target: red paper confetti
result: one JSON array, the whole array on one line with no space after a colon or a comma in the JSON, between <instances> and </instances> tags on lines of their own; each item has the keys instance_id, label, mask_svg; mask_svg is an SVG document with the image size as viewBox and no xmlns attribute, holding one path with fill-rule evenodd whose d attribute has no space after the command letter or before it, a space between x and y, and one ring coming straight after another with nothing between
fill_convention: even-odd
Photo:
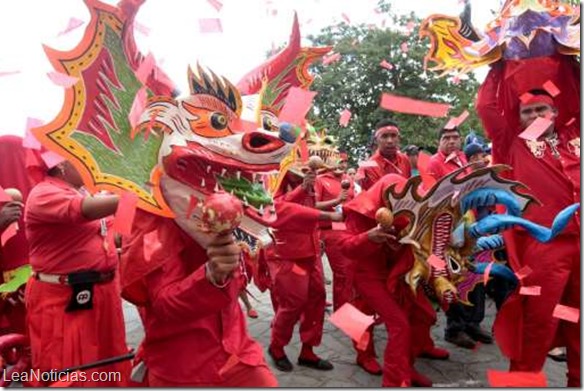
<instances>
[{"instance_id":1,"label":"red paper confetti","mask_svg":"<svg viewBox=\"0 0 584 391\"><path fill-rule=\"evenodd\" d=\"M341 113L339 120L340 127L341 126L346 127L348 124L351 118L352 114L350 110L346 109L344 109Z\"/></svg>"},{"instance_id":2,"label":"red paper confetti","mask_svg":"<svg viewBox=\"0 0 584 391\"><path fill-rule=\"evenodd\" d=\"M540 296L541 294L541 287L539 286L521 286L519 292L520 295L533 296Z\"/></svg>"},{"instance_id":3,"label":"red paper confetti","mask_svg":"<svg viewBox=\"0 0 584 391\"><path fill-rule=\"evenodd\" d=\"M131 108L130 112L128 116L130 124L134 128L136 127L140 119L140 118L146 107L147 97L147 92L145 87L142 87L136 95Z\"/></svg>"},{"instance_id":4,"label":"red paper confetti","mask_svg":"<svg viewBox=\"0 0 584 391\"><path fill-rule=\"evenodd\" d=\"M373 167L378 167L378 165L375 161L371 160L366 160L368 161L362 161L358 163L358 167L362 168Z\"/></svg>"},{"instance_id":5,"label":"red paper confetti","mask_svg":"<svg viewBox=\"0 0 584 391\"><path fill-rule=\"evenodd\" d=\"M387 62L384 58L380 63L380 66L388 70L392 70L394 67L391 63Z\"/></svg>"},{"instance_id":6,"label":"red paper confetti","mask_svg":"<svg viewBox=\"0 0 584 391\"><path fill-rule=\"evenodd\" d=\"M574 323L578 323L580 312L578 308L571 307L560 304L557 304L554 309L553 313L553 317L570 322Z\"/></svg>"},{"instance_id":7,"label":"red paper confetti","mask_svg":"<svg viewBox=\"0 0 584 391\"><path fill-rule=\"evenodd\" d=\"M21 71L20 70L17 70L13 71L4 71L0 72L0 77L9 76L21 73Z\"/></svg>"},{"instance_id":8,"label":"red paper confetti","mask_svg":"<svg viewBox=\"0 0 584 391\"><path fill-rule=\"evenodd\" d=\"M294 263L292 268L292 272L298 275L303 276L307 274L306 270L305 270L299 266L295 263Z\"/></svg>"},{"instance_id":9,"label":"red paper confetti","mask_svg":"<svg viewBox=\"0 0 584 391\"><path fill-rule=\"evenodd\" d=\"M142 61L139 66L135 74L139 81L144 85L146 84L148 78L154 70L156 65L156 61L152 53L149 53Z\"/></svg>"},{"instance_id":10,"label":"red paper confetti","mask_svg":"<svg viewBox=\"0 0 584 391\"><path fill-rule=\"evenodd\" d=\"M222 29L221 20L217 18L202 18L198 20L199 24L199 31L202 33L222 33Z\"/></svg>"},{"instance_id":11,"label":"red paper confetti","mask_svg":"<svg viewBox=\"0 0 584 391\"><path fill-rule=\"evenodd\" d=\"M330 316L329 321L341 330L356 342L360 342L364 334L369 326L374 323L374 319L372 315L367 315L362 312L349 303L345 303L336 311Z\"/></svg>"},{"instance_id":12,"label":"red paper confetti","mask_svg":"<svg viewBox=\"0 0 584 391\"><path fill-rule=\"evenodd\" d=\"M433 187L436 182L436 180L433 176L428 173L428 167L431 156L421 151L418 155L418 159L417 163L419 172L422 179L422 183L425 189L428 190Z\"/></svg>"},{"instance_id":13,"label":"red paper confetti","mask_svg":"<svg viewBox=\"0 0 584 391\"><path fill-rule=\"evenodd\" d=\"M469 114L469 113L466 109L465 111L458 116L459 117L454 117L450 119L448 123L444 126L444 129L453 129L458 127L468 118Z\"/></svg>"},{"instance_id":14,"label":"red paper confetti","mask_svg":"<svg viewBox=\"0 0 584 391\"><path fill-rule=\"evenodd\" d=\"M47 74L49 78L55 85L65 87L63 88L68 88L72 86L78 82L79 78L71 76L58 72L49 72Z\"/></svg>"},{"instance_id":15,"label":"red paper confetti","mask_svg":"<svg viewBox=\"0 0 584 391\"><path fill-rule=\"evenodd\" d=\"M490 262L485 269L484 273L483 278L484 285L487 285L489 278L490 272L493 266L494 262Z\"/></svg>"},{"instance_id":16,"label":"red paper confetti","mask_svg":"<svg viewBox=\"0 0 584 391\"><path fill-rule=\"evenodd\" d=\"M442 117L446 116L450 108L449 104L436 103L432 103L395 95L387 93L383 93L380 106L386 110L395 111L408 114L422 115L434 117Z\"/></svg>"},{"instance_id":17,"label":"red paper confetti","mask_svg":"<svg viewBox=\"0 0 584 391\"><path fill-rule=\"evenodd\" d=\"M15 236L18 230L18 227L17 222L14 222L8 226L2 233L0 236L0 242L1 246L4 246L11 238Z\"/></svg>"},{"instance_id":18,"label":"red paper confetti","mask_svg":"<svg viewBox=\"0 0 584 391\"><path fill-rule=\"evenodd\" d=\"M553 97L555 97L560 94L560 91L558 87L550 80L549 80L543 84L543 89L547 92Z\"/></svg>"},{"instance_id":19,"label":"red paper confetti","mask_svg":"<svg viewBox=\"0 0 584 391\"><path fill-rule=\"evenodd\" d=\"M136 211L136 208L139 198L136 194L125 191L121 196L119 200L117 209L114 218L112 228L113 231L123 235L130 235Z\"/></svg>"},{"instance_id":20,"label":"red paper confetti","mask_svg":"<svg viewBox=\"0 0 584 391\"><path fill-rule=\"evenodd\" d=\"M145 36L149 36L150 32L150 28L149 28L142 24L138 22L134 21L134 26L135 30L139 32Z\"/></svg>"},{"instance_id":21,"label":"red paper confetti","mask_svg":"<svg viewBox=\"0 0 584 391\"><path fill-rule=\"evenodd\" d=\"M300 158L303 163L307 162L309 158L309 153L307 143L305 139L301 139L299 143L300 153Z\"/></svg>"},{"instance_id":22,"label":"red paper confetti","mask_svg":"<svg viewBox=\"0 0 584 391\"><path fill-rule=\"evenodd\" d=\"M516 277L520 280L522 280L530 274L532 273L532 269L528 266L527 265L523 267L520 270L515 273ZM501 213L502 214L506 212Z\"/></svg>"},{"instance_id":23,"label":"red paper confetti","mask_svg":"<svg viewBox=\"0 0 584 391\"><path fill-rule=\"evenodd\" d=\"M444 260L433 254L427 259L427 261L430 265L436 269L441 270L446 268L446 264Z\"/></svg>"},{"instance_id":24,"label":"red paper confetti","mask_svg":"<svg viewBox=\"0 0 584 391\"><path fill-rule=\"evenodd\" d=\"M210 5L214 8L215 8L217 12L220 12L223 6L223 5L220 1L216 0L207 0Z\"/></svg>"},{"instance_id":25,"label":"red paper confetti","mask_svg":"<svg viewBox=\"0 0 584 391\"><path fill-rule=\"evenodd\" d=\"M545 374L542 372L512 372L500 371L489 369L487 372L487 377L489 384L493 387L547 387L547 382Z\"/></svg>"},{"instance_id":26,"label":"red paper confetti","mask_svg":"<svg viewBox=\"0 0 584 391\"><path fill-rule=\"evenodd\" d=\"M64 30L58 33L58 36L60 36L68 33L78 28L84 24L84 21L81 20L76 18L70 18L67 26Z\"/></svg>"},{"instance_id":27,"label":"red paper confetti","mask_svg":"<svg viewBox=\"0 0 584 391\"><path fill-rule=\"evenodd\" d=\"M371 335L370 332L366 331L365 331L357 344L356 348L359 350L364 351L367 349L368 343L369 345Z\"/></svg>"},{"instance_id":28,"label":"red paper confetti","mask_svg":"<svg viewBox=\"0 0 584 391\"><path fill-rule=\"evenodd\" d=\"M565 125L566 126L570 126L575 123L576 119L577 118L572 117Z\"/></svg>"},{"instance_id":29,"label":"red paper confetti","mask_svg":"<svg viewBox=\"0 0 584 391\"><path fill-rule=\"evenodd\" d=\"M522 104L527 104L533 97L533 95L531 93L527 92L523 94L522 94L519 98Z\"/></svg>"},{"instance_id":30,"label":"red paper confetti","mask_svg":"<svg viewBox=\"0 0 584 391\"><path fill-rule=\"evenodd\" d=\"M158 233L156 229L144 235L143 246L143 254L145 262L149 262L152 258L153 253L160 248L162 245L158 238Z\"/></svg>"},{"instance_id":31,"label":"red paper confetti","mask_svg":"<svg viewBox=\"0 0 584 391\"><path fill-rule=\"evenodd\" d=\"M553 121L546 118L538 117L521 133L517 136L526 140L535 141L543 134L553 125Z\"/></svg>"},{"instance_id":32,"label":"red paper confetti","mask_svg":"<svg viewBox=\"0 0 584 391\"><path fill-rule=\"evenodd\" d=\"M325 65L325 66L335 62L339 61L341 57L341 54L339 53L333 53L329 55L324 57L322 61L323 65Z\"/></svg>"},{"instance_id":33,"label":"red paper confetti","mask_svg":"<svg viewBox=\"0 0 584 391\"><path fill-rule=\"evenodd\" d=\"M343 19L344 20L348 23L346 24L351 24L351 23L350 19L346 13L342 13L341 15Z\"/></svg>"},{"instance_id":34,"label":"red paper confetti","mask_svg":"<svg viewBox=\"0 0 584 391\"><path fill-rule=\"evenodd\" d=\"M22 143L23 147L31 149L40 150L42 149L40 143L34 136L31 131L31 129L36 128L43 125L43 121L39 119L28 117L25 132L25 137Z\"/></svg>"},{"instance_id":35,"label":"red paper confetti","mask_svg":"<svg viewBox=\"0 0 584 391\"><path fill-rule=\"evenodd\" d=\"M400 45L400 49L403 53L407 53L409 50L407 42L402 42Z\"/></svg>"},{"instance_id":36,"label":"red paper confetti","mask_svg":"<svg viewBox=\"0 0 584 391\"><path fill-rule=\"evenodd\" d=\"M41 158L46 165L48 169L50 169L54 167L64 161L65 161L65 159L59 155L51 151L47 151L41 154Z\"/></svg>"},{"instance_id":37,"label":"red paper confetti","mask_svg":"<svg viewBox=\"0 0 584 391\"><path fill-rule=\"evenodd\" d=\"M291 87L287 96L286 102L279 115L280 122L288 122L292 124L303 124L306 115L310 109L313 100L316 94L316 92L306 90L296 87Z\"/></svg>"},{"instance_id":38,"label":"red paper confetti","mask_svg":"<svg viewBox=\"0 0 584 391\"><path fill-rule=\"evenodd\" d=\"M339 231L344 231L348 228L346 228L346 224L343 222L332 222L332 230Z\"/></svg>"}]
</instances>

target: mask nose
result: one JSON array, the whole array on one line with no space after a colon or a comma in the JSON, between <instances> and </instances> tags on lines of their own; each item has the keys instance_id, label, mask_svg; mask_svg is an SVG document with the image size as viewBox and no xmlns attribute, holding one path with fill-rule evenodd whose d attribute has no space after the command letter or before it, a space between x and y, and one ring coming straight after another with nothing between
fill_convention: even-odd
<instances>
[{"instance_id":1,"label":"mask nose","mask_svg":"<svg viewBox=\"0 0 584 391\"><path fill-rule=\"evenodd\" d=\"M280 124L279 131L279 138L284 141L288 143L294 143L296 140L297 136L297 132L295 128L289 123L284 122Z\"/></svg>"}]
</instances>

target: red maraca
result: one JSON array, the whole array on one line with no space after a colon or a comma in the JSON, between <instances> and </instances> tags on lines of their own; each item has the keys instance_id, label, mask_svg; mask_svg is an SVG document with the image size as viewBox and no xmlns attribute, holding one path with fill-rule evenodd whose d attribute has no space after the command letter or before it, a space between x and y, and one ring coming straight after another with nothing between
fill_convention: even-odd
<instances>
[{"instance_id":1,"label":"red maraca","mask_svg":"<svg viewBox=\"0 0 584 391\"><path fill-rule=\"evenodd\" d=\"M345 179L341 181L341 188L344 190L348 190L350 188L351 184L349 180Z\"/></svg>"},{"instance_id":2,"label":"red maraca","mask_svg":"<svg viewBox=\"0 0 584 391\"><path fill-rule=\"evenodd\" d=\"M240 225L243 215L243 206L240 200L228 193L224 192L219 192L208 196L202 208L202 221L206 229L211 232L218 234L225 234L231 232Z\"/></svg>"}]
</instances>

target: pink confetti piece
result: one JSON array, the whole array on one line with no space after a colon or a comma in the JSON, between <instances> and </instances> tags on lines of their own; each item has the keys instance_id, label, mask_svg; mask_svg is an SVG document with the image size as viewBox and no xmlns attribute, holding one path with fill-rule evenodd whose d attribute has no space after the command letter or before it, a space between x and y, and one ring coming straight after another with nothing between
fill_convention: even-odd
<instances>
[{"instance_id":1,"label":"pink confetti piece","mask_svg":"<svg viewBox=\"0 0 584 391\"><path fill-rule=\"evenodd\" d=\"M553 313L553 317L573 323L578 323L580 311L578 308L567 306L561 304L557 304L554 309Z\"/></svg>"},{"instance_id":2,"label":"pink confetti piece","mask_svg":"<svg viewBox=\"0 0 584 391\"><path fill-rule=\"evenodd\" d=\"M525 266L515 273L516 277L520 280L522 280L530 274L532 273L532 269L528 266Z\"/></svg>"},{"instance_id":3,"label":"pink confetti piece","mask_svg":"<svg viewBox=\"0 0 584 391\"><path fill-rule=\"evenodd\" d=\"M58 72L53 71L48 73L47 74L49 78L55 85L60 86L66 88L68 88L76 84L79 80L79 78Z\"/></svg>"},{"instance_id":4,"label":"pink confetti piece","mask_svg":"<svg viewBox=\"0 0 584 391\"><path fill-rule=\"evenodd\" d=\"M553 97L555 97L560 94L560 90L550 79L543 84L543 89L547 92Z\"/></svg>"},{"instance_id":5,"label":"pink confetti piece","mask_svg":"<svg viewBox=\"0 0 584 391\"><path fill-rule=\"evenodd\" d=\"M442 117L446 116L450 108L451 105L439 103L433 103L400 96L387 93L383 93L380 105L383 108L387 110L410 114L422 115L434 117Z\"/></svg>"},{"instance_id":6,"label":"pink confetti piece","mask_svg":"<svg viewBox=\"0 0 584 391\"><path fill-rule=\"evenodd\" d=\"M358 167L363 168L374 167L378 167L378 165L375 161L371 160L367 160L369 161L362 161L358 163Z\"/></svg>"},{"instance_id":7,"label":"pink confetti piece","mask_svg":"<svg viewBox=\"0 0 584 391\"><path fill-rule=\"evenodd\" d=\"M427 259L428 264L429 264L436 269L441 270L445 269L446 267L446 262L437 256L433 254Z\"/></svg>"},{"instance_id":8,"label":"pink confetti piece","mask_svg":"<svg viewBox=\"0 0 584 391\"><path fill-rule=\"evenodd\" d=\"M46 165L48 169L50 169L56 166L65 160L63 157L51 151L47 151L41 154L41 158Z\"/></svg>"},{"instance_id":9,"label":"pink confetti piece","mask_svg":"<svg viewBox=\"0 0 584 391\"><path fill-rule=\"evenodd\" d=\"M340 127L341 126L346 127L348 124L351 118L352 114L350 110L346 109L344 109L341 113L339 120Z\"/></svg>"},{"instance_id":10,"label":"pink confetti piece","mask_svg":"<svg viewBox=\"0 0 584 391\"><path fill-rule=\"evenodd\" d=\"M392 70L394 67L391 63L387 62L384 58L380 63L380 66L388 70Z\"/></svg>"},{"instance_id":11,"label":"pink confetti piece","mask_svg":"<svg viewBox=\"0 0 584 391\"><path fill-rule=\"evenodd\" d=\"M345 231L347 228L345 223L343 222L332 222L332 230L341 231Z\"/></svg>"},{"instance_id":12,"label":"pink confetti piece","mask_svg":"<svg viewBox=\"0 0 584 391\"><path fill-rule=\"evenodd\" d=\"M407 42L402 42L400 45L400 49L403 53L407 53L409 50L409 48Z\"/></svg>"},{"instance_id":13,"label":"pink confetti piece","mask_svg":"<svg viewBox=\"0 0 584 391\"><path fill-rule=\"evenodd\" d=\"M203 18L198 20L199 24L199 29L201 33L222 33L222 29L221 20L217 18Z\"/></svg>"},{"instance_id":14,"label":"pink confetti piece","mask_svg":"<svg viewBox=\"0 0 584 391\"><path fill-rule=\"evenodd\" d=\"M484 285L487 285L489 278L490 272L493 266L494 262L490 262L485 269L484 273L483 278Z\"/></svg>"},{"instance_id":15,"label":"pink confetti piece","mask_svg":"<svg viewBox=\"0 0 584 391\"><path fill-rule=\"evenodd\" d=\"M15 75L21 73L21 71L20 70L16 70L14 71L1 71L0 73L0 77L3 77Z\"/></svg>"},{"instance_id":16,"label":"pink confetti piece","mask_svg":"<svg viewBox=\"0 0 584 391\"><path fill-rule=\"evenodd\" d=\"M521 286L519 292L520 295L535 296L540 296L541 294L541 287L539 286Z\"/></svg>"},{"instance_id":17,"label":"pink confetti piece","mask_svg":"<svg viewBox=\"0 0 584 391\"><path fill-rule=\"evenodd\" d=\"M343 19L344 20L345 20L347 24L351 24L351 23L350 19L346 13L342 13L341 16Z\"/></svg>"},{"instance_id":18,"label":"pink confetti piece","mask_svg":"<svg viewBox=\"0 0 584 391\"><path fill-rule=\"evenodd\" d=\"M113 231L123 235L131 235L132 227L139 199L138 195L127 191L121 194L113 221L112 228Z\"/></svg>"},{"instance_id":19,"label":"pink confetti piece","mask_svg":"<svg viewBox=\"0 0 584 391\"><path fill-rule=\"evenodd\" d=\"M547 382L545 374L542 372L526 372L514 371L510 372L487 369L487 378L490 386L493 387L547 387Z\"/></svg>"},{"instance_id":20,"label":"pink confetti piece","mask_svg":"<svg viewBox=\"0 0 584 391\"><path fill-rule=\"evenodd\" d=\"M128 116L131 125L134 129L136 127L140 119L140 118L146 107L147 97L147 92L145 87L142 87L135 96L130 112Z\"/></svg>"},{"instance_id":21,"label":"pink confetti piece","mask_svg":"<svg viewBox=\"0 0 584 391\"><path fill-rule=\"evenodd\" d=\"M28 117L25 132L25 136L22 143L23 147L30 149L40 150L42 149L41 144L34 136L31 131L34 128L40 127L44 122L40 119Z\"/></svg>"},{"instance_id":22,"label":"pink confetti piece","mask_svg":"<svg viewBox=\"0 0 584 391\"><path fill-rule=\"evenodd\" d=\"M78 28L84 24L85 22L79 19L73 17L69 19L67 27L62 31L58 33L57 37L58 36L64 35Z\"/></svg>"},{"instance_id":23,"label":"pink confetti piece","mask_svg":"<svg viewBox=\"0 0 584 391\"><path fill-rule=\"evenodd\" d=\"M140 23L135 21L134 24L134 26L135 30L139 32L145 36L149 36L150 32L150 28Z\"/></svg>"},{"instance_id":24,"label":"pink confetti piece","mask_svg":"<svg viewBox=\"0 0 584 391\"><path fill-rule=\"evenodd\" d=\"M207 0L210 5L214 8L215 8L217 12L220 12L223 6L223 5L220 1L216 0Z\"/></svg>"},{"instance_id":25,"label":"pink confetti piece","mask_svg":"<svg viewBox=\"0 0 584 391\"><path fill-rule=\"evenodd\" d=\"M335 62L339 61L341 57L341 54L339 53L333 53L329 55L324 57L322 61L323 65L325 65L325 66Z\"/></svg>"},{"instance_id":26,"label":"pink confetti piece","mask_svg":"<svg viewBox=\"0 0 584 391\"><path fill-rule=\"evenodd\" d=\"M350 337L356 342L360 341L369 326L374 323L374 317L365 314L349 303L345 303L336 311L330 316L329 321Z\"/></svg>"},{"instance_id":27,"label":"pink confetti piece","mask_svg":"<svg viewBox=\"0 0 584 391\"><path fill-rule=\"evenodd\" d=\"M535 141L543 134L553 125L553 121L546 118L538 117L521 133L517 136L526 140Z\"/></svg>"},{"instance_id":28,"label":"pink confetti piece","mask_svg":"<svg viewBox=\"0 0 584 391\"><path fill-rule=\"evenodd\" d=\"M151 52L145 57L144 57L137 70L135 74L139 81L144 85L145 85L149 77L153 71L156 65L156 61Z\"/></svg>"},{"instance_id":29,"label":"pink confetti piece","mask_svg":"<svg viewBox=\"0 0 584 391\"><path fill-rule=\"evenodd\" d=\"M17 222L14 222L8 226L2 233L0 236L0 244L3 246L13 237L17 234L18 228Z\"/></svg>"}]
</instances>

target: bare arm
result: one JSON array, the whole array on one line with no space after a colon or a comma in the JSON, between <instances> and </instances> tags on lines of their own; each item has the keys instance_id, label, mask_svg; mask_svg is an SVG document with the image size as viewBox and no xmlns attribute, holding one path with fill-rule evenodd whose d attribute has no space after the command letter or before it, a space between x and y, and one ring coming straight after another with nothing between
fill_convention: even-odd
<instances>
[{"instance_id":1,"label":"bare arm","mask_svg":"<svg viewBox=\"0 0 584 391\"><path fill-rule=\"evenodd\" d=\"M84 217L89 220L96 220L113 214L116 212L119 201L119 195L108 195L106 196L101 196L97 197L89 196L84 198L81 204L81 212Z\"/></svg>"}]
</instances>

